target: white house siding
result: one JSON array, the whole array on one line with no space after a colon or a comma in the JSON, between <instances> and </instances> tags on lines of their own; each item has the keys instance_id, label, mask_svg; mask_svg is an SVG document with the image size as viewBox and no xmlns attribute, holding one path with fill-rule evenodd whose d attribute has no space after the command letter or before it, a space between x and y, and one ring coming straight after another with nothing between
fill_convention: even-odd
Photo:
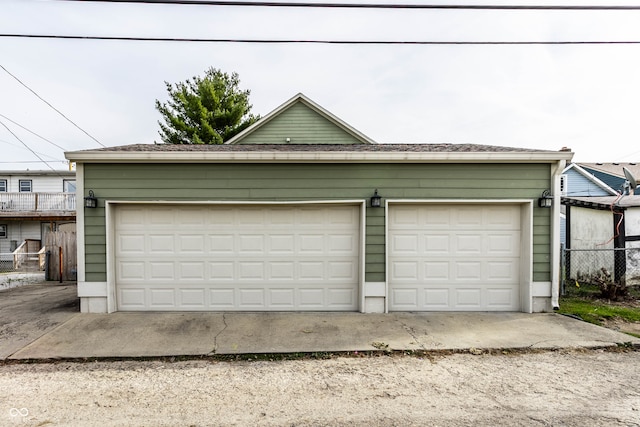
<instances>
[{"instance_id":1,"label":"white house siding","mask_svg":"<svg viewBox=\"0 0 640 427\"><path fill-rule=\"evenodd\" d=\"M7 177L0 177L0 179L7 179L7 188L8 192L19 192L19 182L22 180L32 180L32 192L63 192L63 179L74 179L73 177L63 178L56 176L53 177L49 176L11 176Z\"/></svg>"},{"instance_id":2,"label":"white house siding","mask_svg":"<svg viewBox=\"0 0 640 427\"><path fill-rule=\"evenodd\" d=\"M18 246L27 239L41 240L41 225L40 221L4 221L0 220L0 224L7 224L7 239L0 239L0 253L6 253L10 252L11 246L11 241L16 241Z\"/></svg>"}]
</instances>

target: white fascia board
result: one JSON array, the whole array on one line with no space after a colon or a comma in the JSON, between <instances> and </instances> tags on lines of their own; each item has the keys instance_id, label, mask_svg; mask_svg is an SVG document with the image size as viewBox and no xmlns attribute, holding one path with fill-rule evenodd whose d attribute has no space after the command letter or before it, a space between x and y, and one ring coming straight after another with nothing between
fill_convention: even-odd
<instances>
[{"instance_id":1,"label":"white fascia board","mask_svg":"<svg viewBox=\"0 0 640 427\"><path fill-rule=\"evenodd\" d=\"M570 160L574 153L567 152L355 152L343 151L339 152L309 151L292 152L282 151L240 151L218 152L200 152L196 151L176 152L92 151L77 151L75 152L66 152L65 156L68 160L79 163L201 163L311 163L321 162L332 163L481 163L554 163L561 160Z\"/></svg>"}]
</instances>

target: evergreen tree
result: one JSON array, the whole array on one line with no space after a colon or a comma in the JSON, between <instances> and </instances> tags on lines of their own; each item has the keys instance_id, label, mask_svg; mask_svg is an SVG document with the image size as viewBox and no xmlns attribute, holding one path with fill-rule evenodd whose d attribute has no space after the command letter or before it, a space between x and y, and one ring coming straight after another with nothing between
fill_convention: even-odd
<instances>
[{"instance_id":1,"label":"evergreen tree","mask_svg":"<svg viewBox=\"0 0 640 427\"><path fill-rule=\"evenodd\" d=\"M156 100L156 108L162 116L164 123L159 121L160 129L159 133L164 143L177 144L221 144L257 121L260 117L250 114L251 106L249 102L249 90L242 91L239 87L240 80L238 74L234 72L230 75L214 68L209 68L203 77L196 76L183 82L173 84L165 82L169 97L169 101L165 103Z\"/></svg>"}]
</instances>

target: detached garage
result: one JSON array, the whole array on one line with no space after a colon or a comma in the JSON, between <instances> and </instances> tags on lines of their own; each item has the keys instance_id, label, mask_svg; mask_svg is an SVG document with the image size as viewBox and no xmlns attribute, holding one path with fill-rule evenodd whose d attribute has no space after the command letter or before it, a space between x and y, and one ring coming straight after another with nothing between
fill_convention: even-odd
<instances>
[{"instance_id":1,"label":"detached garage","mask_svg":"<svg viewBox=\"0 0 640 427\"><path fill-rule=\"evenodd\" d=\"M573 153L463 144L377 144L300 93L223 145L133 145L66 153L67 158L77 164L78 192L97 198L97 207L78 210L78 288L82 312L145 311L348 311L371 312L404 311L547 311L558 305L559 175ZM551 208L539 207L539 200L545 191L553 195Z\"/></svg>"}]
</instances>

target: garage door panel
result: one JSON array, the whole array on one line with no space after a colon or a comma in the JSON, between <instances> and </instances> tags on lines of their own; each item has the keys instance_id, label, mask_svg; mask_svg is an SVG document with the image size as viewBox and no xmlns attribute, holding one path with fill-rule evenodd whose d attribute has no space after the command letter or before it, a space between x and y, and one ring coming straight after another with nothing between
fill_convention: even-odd
<instances>
[{"instance_id":1,"label":"garage door panel","mask_svg":"<svg viewBox=\"0 0 640 427\"><path fill-rule=\"evenodd\" d=\"M485 237L486 247L485 251L488 256L505 256L520 257L520 252L519 235L514 232L513 233L503 234L489 234Z\"/></svg>"},{"instance_id":2,"label":"garage door panel","mask_svg":"<svg viewBox=\"0 0 640 427\"><path fill-rule=\"evenodd\" d=\"M177 236L178 250L183 253L189 253L192 255L203 255L205 252L205 246L204 244L205 240L203 235L192 234L194 235L183 235Z\"/></svg>"},{"instance_id":3,"label":"garage door panel","mask_svg":"<svg viewBox=\"0 0 640 427\"><path fill-rule=\"evenodd\" d=\"M513 260L491 261L486 262L486 281L491 283L500 282L504 282L512 284L517 284L517 276L519 268L519 264L518 260L514 259Z\"/></svg>"},{"instance_id":4,"label":"garage door panel","mask_svg":"<svg viewBox=\"0 0 640 427\"><path fill-rule=\"evenodd\" d=\"M296 243L295 235L291 234L276 234L268 236L268 250L270 254L277 255L293 255L295 252L295 241Z\"/></svg>"},{"instance_id":5,"label":"garage door panel","mask_svg":"<svg viewBox=\"0 0 640 427\"><path fill-rule=\"evenodd\" d=\"M401 253L407 255L414 255L414 256L418 254L418 244L419 236L414 234L398 234L394 235L391 241L391 250L395 253Z\"/></svg>"},{"instance_id":6,"label":"garage door panel","mask_svg":"<svg viewBox=\"0 0 640 427\"><path fill-rule=\"evenodd\" d=\"M518 294L514 292L512 288L508 287L503 288L490 288L486 290L487 296L487 305L490 307L499 309L501 308L508 309L515 304L517 304Z\"/></svg>"},{"instance_id":7,"label":"garage door panel","mask_svg":"<svg viewBox=\"0 0 640 427\"><path fill-rule=\"evenodd\" d=\"M427 261L423 263L424 271L424 282L428 283L431 282L438 282L447 281L450 279L452 266L450 262L446 261Z\"/></svg>"},{"instance_id":8,"label":"garage door panel","mask_svg":"<svg viewBox=\"0 0 640 427\"><path fill-rule=\"evenodd\" d=\"M123 254L132 255L140 255L145 253L145 236L142 234L121 234L117 241L117 250Z\"/></svg>"},{"instance_id":9,"label":"garage door panel","mask_svg":"<svg viewBox=\"0 0 640 427\"><path fill-rule=\"evenodd\" d=\"M391 282L400 282L407 281L412 283L416 283L419 279L418 261L412 261L409 260L405 261L393 261L391 264Z\"/></svg>"},{"instance_id":10,"label":"garage door panel","mask_svg":"<svg viewBox=\"0 0 640 427\"><path fill-rule=\"evenodd\" d=\"M180 289L176 292L178 292L179 305L185 307L192 309L201 309L205 308L206 304L206 290L203 288L195 288L193 289Z\"/></svg>"},{"instance_id":11,"label":"garage door panel","mask_svg":"<svg viewBox=\"0 0 640 427\"><path fill-rule=\"evenodd\" d=\"M234 206L135 206L123 205L116 208L116 237L115 242L117 303L119 310L353 310L358 308L359 261L359 208L355 206ZM124 225L120 218L127 218Z\"/></svg>"},{"instance_id":12,"label":"garage door panel","mask_svg":"<svg viewBox=\"0 0 640 427\"><path fill-rule=\"evenodd\" d=\"M145 273L145 263L137 261L127 261L121 263L118 278L121 281L126 281L130 282L137 281L145 281L147 277Z\"/></svg>"},{"instance_id":13,"label":"garage door panel","mask_svg":"<svg viewBox=\"0 0 640 427\"><path fill-rule=\"evenodd\" d=\"M464 205L460 204L444 205L426 204L391 205L389 211L388 230L389 252L388 256L389 276L389 310L449 311L514 310L519 310L520 231L520 207L516 205Z\"/></svg>"},{"instance_id":14,"label":"garage door panel","mask_svg":"<svg viewBox=\"0 0 640 427\"><path fill-rule=\"evenodd\" d=\"M147 279L152 280L175 280L176 276L175 271L175 263L170 261L164 262L159 261L159 262L152 261L148 263L149 273Z\"/></svg>"},{"instance_id":15,"label":"garage door panel","mask_svg":"<svg viewBox=\"0 0 640 427\"><path fill-rule=\"evenodd\" d=\"M451 306L451 289L444 287L428 288L424 289L424 304L420 306L425 310L431 310L431 311L447 309Z\"/></svg>"},{"instance_id":16,"label":"garage door panel","mask_svg":"<svg viewBox=\"0 0 640 427\"><path fill-rule=\"evenodd\" d=\"M460 233L458 234L453 234L450 238L454 241L453 252L453 256L478 256L482 254L483 250L483 233Z\"/></svg>"},{"instance_id":17,"label":"garage door panel","mask_svg":"<svg viewBox=\"0 0 640 427\"><path fill-rule=\"evenodd\" d=\"M416 287L403 288L405 287L398 286L391 290L391 300L393 301L393 305L395 309L404 311L417 310L419 301L418 297L419 293Z\"/></svg>"}]
</instances>

